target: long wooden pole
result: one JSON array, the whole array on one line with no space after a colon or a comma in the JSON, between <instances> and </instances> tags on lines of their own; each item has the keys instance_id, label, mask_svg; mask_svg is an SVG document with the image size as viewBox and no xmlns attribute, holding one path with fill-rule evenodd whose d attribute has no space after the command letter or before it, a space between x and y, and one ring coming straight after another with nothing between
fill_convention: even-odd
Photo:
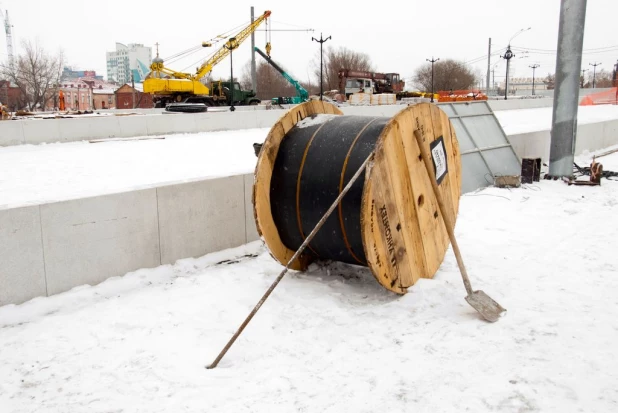
<instances>
[{"instance_id":1,"label":"long wooden pole","mask_svg":"<svg viewBox=\"0 0 618 413\"><path fill-rule=\"evenodd\" d=\"M337 207L340 202L373 158L374 152L372 151L365 160L323 216L288 262L285 267L260 300L235 333L212 363L205 368L210 369L215 368L243 331L276 287L286 274L292 264L305 249L309 244L328 218Z\"/></svg>"}]
</instances>

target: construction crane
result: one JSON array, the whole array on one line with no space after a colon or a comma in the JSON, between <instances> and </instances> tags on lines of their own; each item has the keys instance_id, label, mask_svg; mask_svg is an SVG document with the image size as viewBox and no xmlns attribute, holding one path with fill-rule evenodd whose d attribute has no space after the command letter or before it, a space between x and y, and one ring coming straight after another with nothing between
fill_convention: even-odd
<instances>
[{"instance_id":1,"label":"construction crane","mask_svg":"<svg viewBox=\"0 0 618 413\"><path fill-rule=\"evenodd\" d=\"M13 51L12 26L9 19L8 10L5 10L4 16L1 9L0 11L0 18L3 22L5 30L6 37L7 51L9 63L9 66L12 67L14 63Z\"/></svg>"},{"instance_id":2,"label":"construction crane","mask_svg":"<svg viewBox=\"0 0 618 413\"><path fill-rule=\"evenodd\" d=\"M259 49L258 47L254 47L254 50L259 54L291 84L296 89L297 95L295 98L293 98L291 103L301 103L309 100L309 93L298 81L293 78L277 64L266 54Z\"/></svg>"},{"instance_id":3,"label":"construction crane","mask_svg":"<svg viewBox=\"0 0 618 413\"><path fill-rule=\"evenodd\" d=\"M164 61L159 57L158 52L150 67L151 71L145 80L143 86L144 92L155 95L156 106L164 106L166 102L180 102L188 98L195 102L200 99L209 106L218 105L220 101L210 94L210 89L200 81L204 77L212 71L213 67L219 63L226 57L254 32L271 15L271 11L266 11L260 16L234 36L229 39L225 44L200 66L194 74L178 72L164 66ZM271 45L267 42L266 49L270 55ZM210 47L211 43L203 42L202 47Z\"/></svg>"}]
</instances>

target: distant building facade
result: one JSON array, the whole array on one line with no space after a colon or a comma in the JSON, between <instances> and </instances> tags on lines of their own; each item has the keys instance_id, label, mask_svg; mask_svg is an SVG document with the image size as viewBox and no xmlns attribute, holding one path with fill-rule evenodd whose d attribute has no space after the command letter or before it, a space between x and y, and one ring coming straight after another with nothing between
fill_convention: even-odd
<instances>
[{"instance_id":1,"label":"distant building facade","mask_svg":"<svg viewBox=\"0 0 618 413\"><path fill-rule=\"evenodd\" d=\"M0 102L8 107L10 111L15 111L22 108L22 104L24 100L21 91L17 86L12 84L7 80L0 80Z\"/></svg>"},{"instance_id":2,"label":"distant building facade","mask_svg":"<svg viewBox=\"0 0 618 413\"><path fill-rule=\"evenodd\" d=\"M115 96L114 92L115 86L97 78L87 77L82 78L68 79L64 79L60 82L59 89L63 92L65 100L65 110L71 110L82 111L98 109L106 109L115 107ZM57 96L47 104L51 106L47 110L53 110L58 107Z\"/></svg>"},{"instance_id":3,"label":"distant building facade","mask_svg":"<svg viewBox=\"0 0 618 413\"><path fill-rule=\"evenodd\" d=\"M82 78L86 77L93 78L100 80L104 80L102 75L97 75L95 70L74 70L69 67L64 67L61 77L63 79L69 79Z\"/></svg>"},{"instance_id":4,"label":"distant building facade","mask_svg":"<svg viewBox=\"0 0 618 413\"><path fill-rule=\"evenodd\" d=\"M142 84L135 84L135 89L128 84L125 84L115 91L116 109L150 108L154 107L152 95L153 94L143 93L143 89Z\"/></svg>"},{"instance_id":5,"label":"distant building facade","mask_svg":"<svg viewBox=\"0 0 618 413\"><path fill-rule=\"evenodd\" d=\"M106 53L107 61L107 80L123 84L130 83L132 74L134 82L142 82L148 73L152 58L152 49L141 44L131 44L125 45L121 43L116 43L116 51Z\"/></svg>"}]
</instances>

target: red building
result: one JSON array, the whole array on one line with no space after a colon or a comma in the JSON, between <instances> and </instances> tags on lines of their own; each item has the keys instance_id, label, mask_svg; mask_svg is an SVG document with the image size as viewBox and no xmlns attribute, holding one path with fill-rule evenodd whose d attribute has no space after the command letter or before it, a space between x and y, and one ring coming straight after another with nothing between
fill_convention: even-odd
<instances>
[{"instance_id":1,"label":"red building","mask_svg":"<svg viewBox=\"0 0 618 413\"><path fill-rule=\"evenodd\" d=\"M19 88L13 85L11 85L9 81L5 80L0 80L0 102L8 107L10 111L15 111L23 108L21 106L23 101L21 92Z\"/></svg>"},{"instance_id":2,"label":"red building","mask_svg":"<svg viewBox=\"0 0 618 413\"><path fill-rule=\"evenodd\" d=\"M134 88L127 84L125 84L115 91L116 100L116 108L119 109L148 108L153 108L154 106L152 95L143 93L142 85L136 84Z\"/></svg>"}]
</instances>

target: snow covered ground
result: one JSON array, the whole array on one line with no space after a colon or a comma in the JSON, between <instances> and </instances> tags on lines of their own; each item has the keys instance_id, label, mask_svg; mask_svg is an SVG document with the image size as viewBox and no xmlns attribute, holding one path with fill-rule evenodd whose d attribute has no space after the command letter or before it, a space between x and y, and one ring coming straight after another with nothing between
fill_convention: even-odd
<instances>
[{"instance_id":1,"label":"snow covered ground","mask_svg":"<svg viewBox=\"0 0 618 413\"><path fill-rule=\"evenodd\" d=\"M256 160L252 143L263 142L270 128L257 129L189 134L165 135L165 139L127 140L113 140L99 143L77 142L73 143L38 145L24 145L0 148L0 209L4 208L50 202L113 193L165 184L253 172ZM508 134L549 128L551 124L551 108L499 111L495 113ZM618 106L598 106L594 107L580 107L579 122L586 123L618 118Z\"/></svg>"},{"instance_id":2,"label":"snow covered ground","mask_svg":"<svg viewBox=\"0 0 618 413\"><path fill-rule=\"evenodd\" d=\"M493 325L482 320L464 300L465 292L451 251L433 280L421 280L404 296L396 296L381 288L366 269L335 263L314 264L307 273L290 272L215 370L205 370L282 269L269 255L260 242L150 270L140 270L93 287L85 286L48 298L38 298L21 305L0 307L0 412L22 413L31 412L335 412L615 412L618 408L618 267L614 241L617 237L618 181L604 181L601 187L568 186L560 181L544 181L513 190L492 188L462 196L456 232L473 287L483 290L509 310L506 316ZM618 153L600 158L606 170L618 170ZM590 163L588 154L577 160L582 166Z\"/></svg>"},{"instance_id":3,"label":"snow covered ground","mask_svg":"<svg viewBox=\"0 0 618 413\"><path fill-rule=\"evenodd\" d=\"M252 143L263 142L270 128L266 128L192 134L165 135L163 140L146 137L142 140L130 140L122 139L96 143L82 142L35 145L23 145L0 148L0 209L10 207L44 203L119 192L158 185L253 172L256 160Z\"/></svg>"}]
</instances>

